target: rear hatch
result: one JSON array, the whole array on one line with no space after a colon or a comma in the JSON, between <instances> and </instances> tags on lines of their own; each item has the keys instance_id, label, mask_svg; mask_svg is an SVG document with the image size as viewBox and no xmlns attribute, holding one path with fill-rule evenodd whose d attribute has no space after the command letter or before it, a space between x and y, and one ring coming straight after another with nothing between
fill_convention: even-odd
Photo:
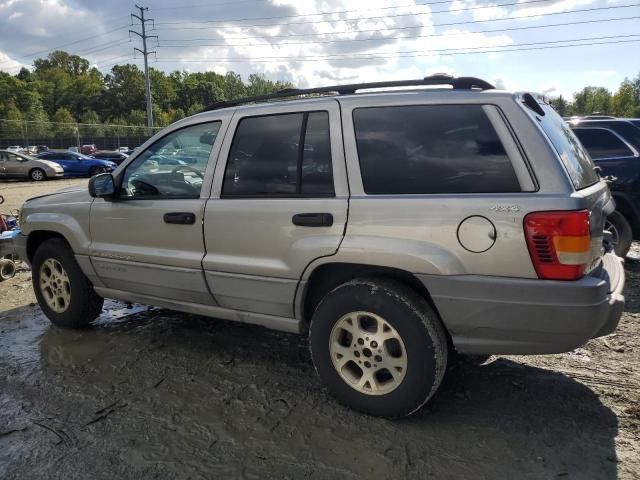
<instances>
[{"instance_id":1,"label":"rear hatch","mask_svg":"<svg viewBox=\"0 0 640 480\"><path fill-rule=\"evenodd\" d=\"M615 208L608 186L600 177L591 158L569 126L547 102L537 101L541 110L537 111L530 108L529 113L534 116L556 151L573 185L575 192L572 196L579 199L580 209L585 209L589 211L589 216L591 239L590 261L586 273L600 267L600 261L604 252L603 241L605 219Z\"/></svg>"}]
</instances>

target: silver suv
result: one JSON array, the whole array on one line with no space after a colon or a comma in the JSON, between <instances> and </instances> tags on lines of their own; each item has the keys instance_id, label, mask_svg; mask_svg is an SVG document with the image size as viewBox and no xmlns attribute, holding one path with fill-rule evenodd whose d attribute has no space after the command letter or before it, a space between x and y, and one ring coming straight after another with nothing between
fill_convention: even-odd
<instances>
[{"instance_id":1,"label":"silver suv","mask_svg":"<svg viewBox=\"0 0 640 480\"><path fill-rule=\"evenodd\" d=\"M415 412L438 390L452 350L465 354L541 354L567 351L616 329L623 307L624 271L603 230L604 218L615 209L606 183L598 177L591 160L564 121L537 95L497 91L481 79L438 76L419 80L284 91L274 95L220 103L162 130L122 163L114 173L92 177L88 191L67 191L29 200L22 208L20 250L33 266L33 285L41 308L53 323L67 327L86 327L100 314L104 298L136 302L308 335L313 361L324 384L344 404L376 416L399 417ZM372 91L376 88L439 84L447 88ZM257 101L294 96L306 98L263 103Z\"/></svg>"}]
</instances>

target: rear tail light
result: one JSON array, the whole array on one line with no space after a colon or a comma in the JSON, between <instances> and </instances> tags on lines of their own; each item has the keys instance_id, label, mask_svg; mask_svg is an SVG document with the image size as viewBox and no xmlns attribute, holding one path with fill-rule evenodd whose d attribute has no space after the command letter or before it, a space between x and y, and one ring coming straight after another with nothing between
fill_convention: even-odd
<instances>
[{"instance_id":1,"label":"rear tail light","mask_svg":"<svg viewBox=\"0 0 640 480\"><path fill-rule=\"evenodd\" d=\"M524 220L524 228L529 252L538 277L542 279L567 280L576 280L583 276L589 263L591 243L589 213L586 209L579 211L554 211L529 213Z\"/></svg>"}]
</instances>

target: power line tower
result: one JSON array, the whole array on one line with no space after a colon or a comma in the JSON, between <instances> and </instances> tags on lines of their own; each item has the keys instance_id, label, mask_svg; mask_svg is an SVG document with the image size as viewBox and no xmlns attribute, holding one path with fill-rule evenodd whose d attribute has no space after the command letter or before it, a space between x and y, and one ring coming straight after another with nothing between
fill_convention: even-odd
<instances>
[{"instance_id":1,"label":"power line tower","mask_svg":"<svg viewBox=\"0 0 640 480\"><path fill-rule=\"evenodd\" d=\"M130 29L129 32L139 36L142 40L143 44L143 49L141 50L138 48L134 47L134 51L140 52L144 58L144 69L146 88L146 99L147 121L150 132L152 133L153 123L152 100L151 96L150 79L148 67L148 55L157 53L154 51L147 51L147 38L159 38L155 35L146 35L146 22L153 22L153 19L145 18L145 11L148 11L148 7L143 7L136 4L135 7L140 11L140 15L132 14L130 16L140 20L142 33Z\"/></svg>"}]
</instances>

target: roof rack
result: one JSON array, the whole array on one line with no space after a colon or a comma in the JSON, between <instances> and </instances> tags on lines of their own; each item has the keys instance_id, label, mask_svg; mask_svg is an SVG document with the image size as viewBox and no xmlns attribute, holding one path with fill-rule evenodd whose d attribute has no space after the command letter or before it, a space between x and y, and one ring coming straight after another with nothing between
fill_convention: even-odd
<instances>
[{"instance_id":1,"label":"roof rack","mask_svg":"<svg viewBox=\"0 0 640 480\"><path fill-rule=\"evenodd\" d=\"M275 99L285 98L303 95L316 94L336 94L341 95L352 94L359 90L368 89L393 87L416 86L450 85L455 89L467 90L474 89L488 90L496 88L493 85L481 79L473 77L455 77L444 74L438 74L422 78L424 79L376 82L342 85L303 89L287 88L274 93L225 101L216 102L204 108L200 113L209 111L251 103Z\"/></svg>"}]
</instances>

